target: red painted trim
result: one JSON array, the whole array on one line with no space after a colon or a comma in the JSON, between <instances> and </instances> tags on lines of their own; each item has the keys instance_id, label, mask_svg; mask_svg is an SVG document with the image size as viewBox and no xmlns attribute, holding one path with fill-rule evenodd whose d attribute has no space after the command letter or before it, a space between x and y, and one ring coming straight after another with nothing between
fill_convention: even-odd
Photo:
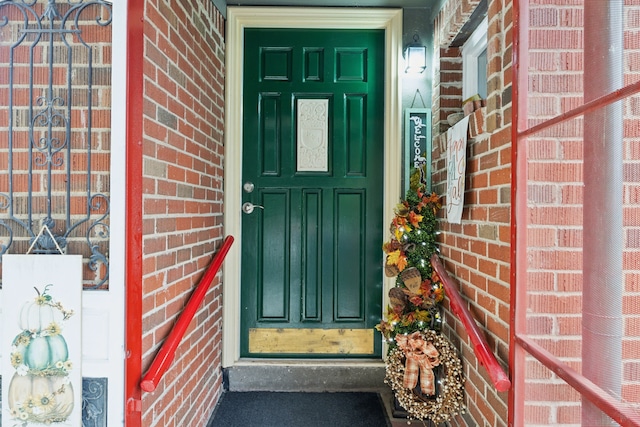
<instances>
[{"instance_id":1,"label":"red painted trim","mask_svg":"<svg viewBox=\"0 0 640 427\"><path fill-rule=\"evenodd\" d=\"M545 349L526 337L518 336L517 339L518 343L530 354L556 374L611 418L623 427L640 427L640 411L629 404L624 403L611 396L608 392L602 389L585 377L581 375Z\"/></svg>"},{"instance_id":2,"label":"red painted trim","mask_svg":"<svg viewBox=\"0 0 640 427\"><path fill-rule=\"evenodd\" d=\"M125 373L125 427L141 427L142 423L141 391L138 384L141 375L142 359L142 210L142 152L143 129L142 125L143 107L144 10L144 0L128 0L127 9L127 62L126 163L126 232L125 243L126 247L125 268L125 340L126 350Z\"/></svg>"},{"instance_id":3,"label":"red painted trim","mask_svg":"<svg viewBox=\"0 0 640 427\"><path fill-rule=\"evenodd\" d=\"M145 392L153 392L173 361L177 347L181 342L188 327L199 308L209 289L210 285L220 268L234 240L233 236L227 236L224 241L222 246L205 272L196 288L152 363L149 369L141 381L140 386Z\"/></svg>"},{"instance_id":4,"label":"red painted trim","mask_svg":"<svg viewBox=\"0 0 640 427\"><path fill-rule=\"evenodd\" d=\"M445 269L437 254L434 254L431 258L431 263L441 280L446 294L449 299L452 312L460 319L473 345L474 352L481 365L485 367L496 389L500 392L506 392L511 386L511 382L491 351L487 342L471 315L464 302L455 285Z\"/></svg>"}]
</instances>

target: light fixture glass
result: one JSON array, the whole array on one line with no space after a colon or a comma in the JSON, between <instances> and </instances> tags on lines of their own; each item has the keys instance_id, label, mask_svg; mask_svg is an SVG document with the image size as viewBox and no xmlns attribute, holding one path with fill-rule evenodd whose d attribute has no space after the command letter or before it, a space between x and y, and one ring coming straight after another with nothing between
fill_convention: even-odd
<instances>
[{"instance_id":1,"label":"light fixture glass","mask_svg":"<svg viewBox=\"0 0 640 427\"><path fill-rule=\"evenodd\" d=\"M405 72L408 73L418 74L423 72L426 68L426 46L409 46L406 50L405 59L406 65Z\"/></svg>"},{"instance_id":2,"label":"light fixture glass","mask_svg":"<svg viewBox=\"0 0 640 427\"><path fill-rule=\"evenodd\" d=\"M408 45L405 50L404 54L406 67L405 68L405 73L419 74L423 72L426 68L426 46L420 44L418 35L416 34L414 37L414 42Z\"/></svg>"}]
</instances>

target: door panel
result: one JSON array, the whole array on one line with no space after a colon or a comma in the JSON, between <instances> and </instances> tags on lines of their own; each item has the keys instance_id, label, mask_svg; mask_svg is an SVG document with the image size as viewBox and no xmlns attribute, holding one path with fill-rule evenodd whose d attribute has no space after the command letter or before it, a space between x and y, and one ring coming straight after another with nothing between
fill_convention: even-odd
<instances>
[{"instance_id":1,"label":"door panel","mask_svg":"<svg viewBox=\"0 0 640 427\"><path fill-rule=\"evenodd\" d=\"M281 151L280 142L281 137L280 132L280 117L282 109L281 95L276 93L261 93L259 96L259 126L260 133L257 142L258 143L257 150L260 156L261 162L261 176L279 176L280 171L281 159L280 155Z\"/></svg>"},{"instance_id":2,"label":"door panel","mask_svg":"<svg viewBox=\"0 0 640 427\"><path fill-rule=\"evenodd\" d=\"M250 213L243 214L242 228L241 317L241 355L246 356L381 357L381 343L373 339L373 327L379 321L382 299L381 241L382 235L384 31L380 30L305 30L245 29L245 50L243 116L243 183L251 182L255 189L243 192L243 201L259 205ZM283 342L291 340L305 344L298 346Z\"/></svg>"},{"instance_id":3,"label":"door panel","mask_svg":"<svg viewBox=\"0 0 640 427\"><path fill-rule=\"evenodd\" d=\"M347 166L346 173L350 176L364 175L366 171L366 97L361 94L346 95L346 126Z\"/></svg>"},{"instance_id":4,"label":"door panel","mask_svg":"<svg viewBox=\"0 0 640 427\"><path fill-rule=\"evenodd\" d=\"M335 196L335 212L334 217L336 222L334 239L335 245L335 277L333 281L335 289L334 308L334 321L346 320L351 321L364 321L363 293L364 289L362 285L364 278L363 263L353 261L363 259L365 253L362 236L360 232L364 219L363 192L356 190L351 191L337 190Z\"/></svg>"},{"instance_id":5,"label":"door panel","mask_svg":"<svg viewBox=\"0 0 640 427\"><path fill-rule=\"evenodd\" d=\"M276 192L262 193L261 206L265 207L265 211L261 219L262 223L259 229L262 233L260 241L262 245L261 251L262 257L258 258L262 275L256 283L258 287L258 301L261 303L259 321L289 321L289 261L288 263L290 241L288 228L289 220L288 216L289 210L288 193L283 191Z\"/></svg>"},{"instance_id":6,"label":"door panel","mask_svg":"<svg viewBox=\"0 0 640 427\"><path fill-rule=\"evenodd\" d=\"M321 284L322 286L321 273L322 268L321 259L321 246L323 230L322 225L322 217L320 208L321 192L319 189L303 189L303 195L302 224L303 224L302 247L302 260L303 266L302 278L304 303L302 313L302 322L316 322L321 321L320 311L321 303Z\"/></svg>"}]
</instances>

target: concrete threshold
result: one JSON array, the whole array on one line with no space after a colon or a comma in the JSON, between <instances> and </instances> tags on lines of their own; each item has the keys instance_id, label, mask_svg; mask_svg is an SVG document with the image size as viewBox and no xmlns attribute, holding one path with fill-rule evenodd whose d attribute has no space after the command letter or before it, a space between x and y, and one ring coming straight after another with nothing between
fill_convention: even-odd
<instances>
[{"instance_id":1,"label":"concrete threshold","mask_svg":"<svg viewBox=\"0 0 640 427\"><path fill-rule=\"evenodd\" d=\"M225 385L229 391L301 391L314 392L337 391L376 391L384 387L385 366L382 361L374 361L316 360L312 361L291 359L285 360L268 360L242 359L233 366L225 369Z\"/></svg>"}]
</instances>

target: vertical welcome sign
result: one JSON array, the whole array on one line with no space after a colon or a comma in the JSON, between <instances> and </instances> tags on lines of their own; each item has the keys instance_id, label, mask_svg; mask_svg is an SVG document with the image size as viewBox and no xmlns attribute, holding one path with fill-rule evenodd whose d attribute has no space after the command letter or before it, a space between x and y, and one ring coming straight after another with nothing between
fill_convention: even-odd
<instances>
[{"instance_id":1,"label":"vertical welcome sign","mask_svg":"<svg viewBox=\"0 0 640 427\"><path fill-rule=\"evenodd\" d=\"M409 108L405 110L405 143L406 147L405 156L405 190L409 188L410 173L412 169L424 167L427 190L430 191L431 187L431 114L430 109L426 108Z\"/></svg>"}]
</instances>

